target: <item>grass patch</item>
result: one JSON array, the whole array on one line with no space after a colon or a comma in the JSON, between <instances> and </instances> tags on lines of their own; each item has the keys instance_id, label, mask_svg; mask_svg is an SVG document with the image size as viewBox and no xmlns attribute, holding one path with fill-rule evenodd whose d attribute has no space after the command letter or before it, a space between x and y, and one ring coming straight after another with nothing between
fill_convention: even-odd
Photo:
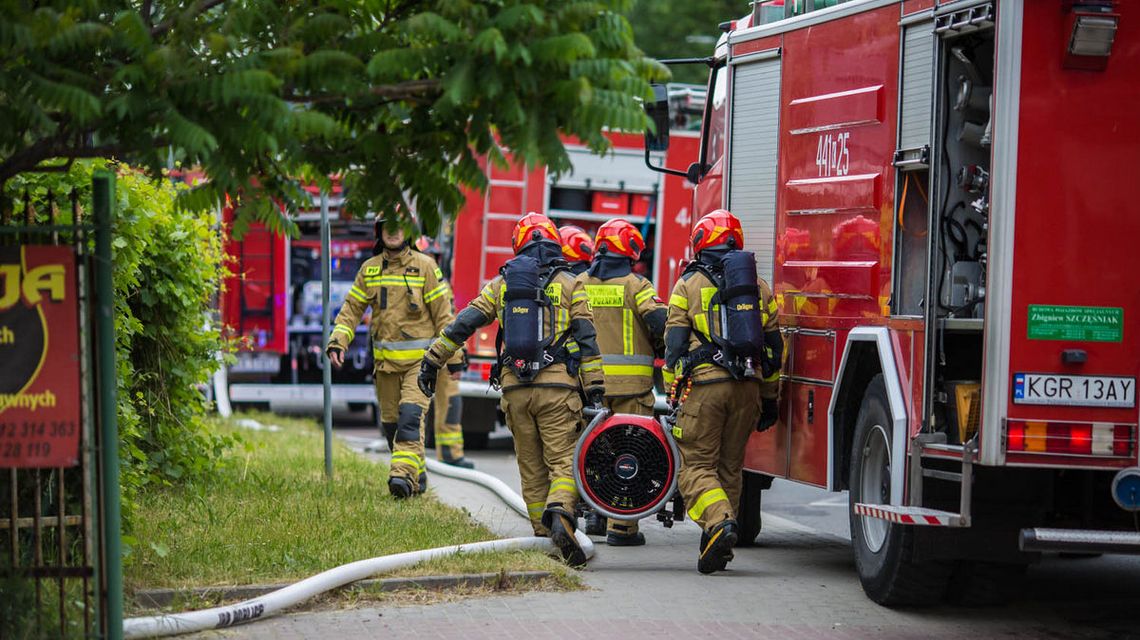
<instances>
[{"instance_id":1,"label":"grass patch","mask_svg":"<svg viewBox=\"0 0 1140 640\"><path fill-rule=\"evenodd\" d=\"M313 422L264 414L247 414L240 417L279 427L276 431L241 429L236 420L218 421L217 429L240 438L213 479L188 486L148 490L140 496L125 577L128 592L146 588L169 587L176 588L290 582L351 561L402 552L493 539L497 536L459 510L444 505L429 495L398 503L387 493L387 467L362 458L338 442L334 447L334 479L330 484L324 477L322 433ZM397 575L429 575L527 570L553 571L556 585L571 587L578 583L564 565L536 551L477 554L441 559L400 571Z\"/></svg>"}]
</instances>

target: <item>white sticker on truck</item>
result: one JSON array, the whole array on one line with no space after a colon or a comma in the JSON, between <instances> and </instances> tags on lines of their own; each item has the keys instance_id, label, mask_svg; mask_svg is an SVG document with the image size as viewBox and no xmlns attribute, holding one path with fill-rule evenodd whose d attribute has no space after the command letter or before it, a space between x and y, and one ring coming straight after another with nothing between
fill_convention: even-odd
<instances>
[{"instance_id":1,"label":"white sticker on truck","mask_svg":"<svg viewBox=\"0 0 1140 640\"><path fill-rule=\"evenodd\" d=\"M1013 383L1013 403L1020 404L1082 406L1120 408L1131 408L1135 406L1136 388L1136 379L1129 377L1068 375L1055 374L1015 373Z\"/></svg>"}]
</instances>

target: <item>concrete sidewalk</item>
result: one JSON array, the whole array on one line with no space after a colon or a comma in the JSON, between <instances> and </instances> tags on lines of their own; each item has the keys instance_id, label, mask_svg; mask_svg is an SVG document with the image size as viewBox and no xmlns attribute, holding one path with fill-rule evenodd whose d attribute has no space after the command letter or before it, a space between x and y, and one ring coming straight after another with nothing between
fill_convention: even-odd
<instances>
[{"instance_id":1,"label":"concrete sidewalk","mask_svg":"<svg viewBox=\"0 0 1140 640\"><path fill-rule=\"evenodd\" d=\"M1121 565L1117 572L1106 575L1104 569L1051 576L1069 593L1035 594L1037 601L1005 608L981 609L947 607L919 610L892 610L877 606L865 597L856 577L847 540L778 517L766 516L761 547L738 550L730 571L705 577L694 571L700 530L688 521L667 530L655 521L642 523L649 542L645 547L616 549L599 542L597 555L581 575L589 590L570 593L534 593L471 599L427 606L394 606L286 615L199 637L286 638L577 638L702 637L725 638L960 638L965 636L1019 638L1135 638L1135 588L1090 602L1076 602L1069 595L1103 588L1105 581L1136 581L1135 565ZM442 501L466 509L501 536L530 535L529 525L482 488L435 475L430 487ZM510 485L519 486L513 454L501 451L473 454L479 469L497 475ZM360 449L365 440L348 437L349 443Z\"/></svg>"}]
</instances>

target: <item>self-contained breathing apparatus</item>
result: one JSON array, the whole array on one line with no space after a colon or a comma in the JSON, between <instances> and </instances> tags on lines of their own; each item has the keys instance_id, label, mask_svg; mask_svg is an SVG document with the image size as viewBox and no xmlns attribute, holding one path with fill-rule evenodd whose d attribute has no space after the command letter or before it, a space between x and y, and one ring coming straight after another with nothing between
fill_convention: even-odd
<instances>
[{"instance_id":1,"label":"self-contained breathing apparatus","mask_svg":"<svg viewBox=\"0 0 1140 640\"><path fill-rule=\"evenodd\" d=\"M541 268L538 260L531 256L519 255L506 262L500 270L505 286L501 322L496 337L496 363L492 366L491 383L498 389L501 385L501 377L504 366L513 372L520 382L530 382L543 368L558 363L566 363L568 375L574 376L578 374L577 360L568 344L570 332L568 327L557 333L557 313L552 299L561 297L560 285L551 283L557 274L566 269L565 263L558 261Z\"/></svg>"},{"instance_id":2,"label":"self-contained breathing apparatus","mask_svg":"<svg viewBox=\"0 0 1140 640\"><path fill-rule=\"evenodd\" d=\"M715 289L708 301L701 304L707 319L708 335L696 330L696 335L701 344L682 360L683 372L690 373L701 364L713 364L723 368L738 380L753 376L758 364L764 377L770 376L779 362L772 363L765 348L764 316L757 276L755 256L751 251L729 250L717 264L709 264L698 261L691 262L684 272L700 272L713 282Z\"/></svg>"}]
</instances>

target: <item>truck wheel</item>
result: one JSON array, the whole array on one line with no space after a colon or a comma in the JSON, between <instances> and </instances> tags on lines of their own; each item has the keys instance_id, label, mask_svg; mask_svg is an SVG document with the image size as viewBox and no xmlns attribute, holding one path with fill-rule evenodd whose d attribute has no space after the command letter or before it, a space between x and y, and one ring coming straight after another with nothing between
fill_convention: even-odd
<instances>
[{"instance_id":1,"label":"truck wheel","mask_svg":"<svg viewBox=\"0 0 1140 640\"><path fill-rule=\"evenodd\" d=\"M904 473L905 464L891 460L891 416L882 374L873 378L866 391L857 418L851 458L849 502L850 528L857 572L865 592L869 598L881 605L928 605L939 601L945 593L952 565L942 562L916 563L913 558L915 527L895 524L883 519L855 515L855 504L889 504L891 473Z\"/></svg>"},{"instance_id":2,"label":"truck wheel","mask_svg":"<svg viewBox=\"0 0 1140 640\"><path fill-rule=\"evenodd\" d=\"M773 480L771 476L744 471L743 475L742 490L737 518L739 529L739 535L737 546L743 547L752 546L762 530L761 504L763 491L770 488Z\"/></svg>"}]
</instances>

